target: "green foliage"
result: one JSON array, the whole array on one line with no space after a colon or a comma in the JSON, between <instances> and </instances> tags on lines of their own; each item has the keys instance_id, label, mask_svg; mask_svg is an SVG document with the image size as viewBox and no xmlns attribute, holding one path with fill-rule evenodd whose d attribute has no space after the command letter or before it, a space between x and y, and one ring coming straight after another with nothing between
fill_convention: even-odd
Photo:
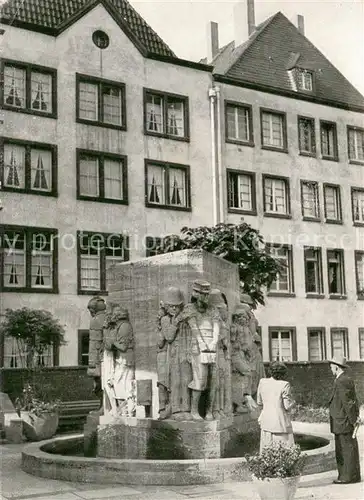
<instances>
[{"instance_id":1,"label":"green foliage","mask_svg":"<svg viewBox=\"0 0 364 500\"><path fill-rule=\"evenodd\" d=\"M320 423L325 422L325 423L329 421L329 409L324 407L319 407L307 406L296 404L294 408L291 411L291 416L292 420L301 422Z\"/></svg>"},{"instance_id":2,"label":"green foliage","mask_svg":"<svg viewBox=\"0 0 364 500\"><path fill-rule=\"evenodd\" d=\"M247 223L243 222L237 225L233 224L220 223L213 227L204 226L195 228L182 227L180 235L170 235L162 239L161 245L156 248L156 253L164 253L188 249L203 249L238 265L242 291L250 295L255 303L264 304L264 297L262 287L269 287L282 268L278 260L271 256L265 245L261 234Z\"/></svg>"},{"instance_id":3,"label":"green foliage","mask_svg":"<svg viewBox=\"0 0 364 500\"><path fill-rule=\"evenodd\" d=\"M6 337L12 337L17 340L18 346L20 352L26 352L27 363L27 367L31 367L35 354L41 355L49 346L55 347L64 344L64 329L57 319L54 318L50 312L43 310L36 310L25 308L15 310L11 309L6 309L4 320L1 325L0 330L1 334Z\"/></svg>"},{"instance_id":4,"label":"green foliage","mask_svg":"<svg viewBox=\"0 0 364 500\"><path fill-rule=\"evenodd\" d=\"M288 446L278 441L270 446L265 447L259 455L255 455L247 458L248 466L251 473L258 479L273 478L281 478L294 477L301 474L305 463L306 457L302 453L301 448L297 445Z\"/></svg>"},{"instance_id":5,"label":"green foliage","mask_svg":"<svg viewBox=\"0 0 364 500\"><path fill-rule=\"evenodd\" d=\"M23 391L22 396L15 401L15 405L18 411L28 411L39 417L45 413L54 413L58 411L60 405L60 401L56 400L51 402L44 401L40 395L36 393L36 389L30 384L25 384Z\"/></svg>"},{"instance_id":6,"label":"green foliage","mask_svg":"<svg viewBox=\"0 0 364 500\"><path fill-rule=\"evenodd\" d=\"M148 441L146 458L149 459L165 460L172 459L186 459L186 454L183 445L179 430L168 427L163 427L154 431Z\"/></svg>"}]
</instances>

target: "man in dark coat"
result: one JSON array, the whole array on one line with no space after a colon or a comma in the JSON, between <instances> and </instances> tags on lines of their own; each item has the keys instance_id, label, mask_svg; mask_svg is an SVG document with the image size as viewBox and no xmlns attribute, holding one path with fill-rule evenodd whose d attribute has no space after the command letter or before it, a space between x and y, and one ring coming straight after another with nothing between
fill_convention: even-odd
<instances>
[{"instance_id":1,"label":"man in dark coat","mask_svg":"<svg viewBox=\"0 0 364 500\"><path fill-rule=\"evenodd\" d=\"M344 484L360 482L360 463L357 438L352 435L359 416L359 405L356 395L354 382L346 373L347 366L345 358L335 358L330 361L330 367L335 379L333 391L329 404L330 416L330 430L335 436L335 447L338 472L338 479L333 481L336 484Z\"/></svg>"}]
</instances>

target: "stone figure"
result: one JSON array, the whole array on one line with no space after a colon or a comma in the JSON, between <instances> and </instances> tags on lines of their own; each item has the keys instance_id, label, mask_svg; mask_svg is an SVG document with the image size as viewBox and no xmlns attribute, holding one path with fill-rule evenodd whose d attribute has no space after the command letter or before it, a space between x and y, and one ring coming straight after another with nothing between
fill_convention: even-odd
<instances>
[{"instance_id":1,"label":"stone figure","mask_svg":"<svg viewBox=\"0 0 364 500\"><path fill-rule=\"evenodd\" d=\"M221 321L220 324L220 332L217 349L217 372L216 393L213 413L214 419L223 418L231 414L231 399L230 395L231 389L231 370L230 343L228 309L227 302L223 295L219 289L212 289L209 299L209 305L212 307L216 307L219 312Z\"/></svg>"},{"instance_id":2,"label":"stone figure","mask_svg":"<svg viewBox=\"0 0 364 500\"><path fill-rule=\"evenodd\" d=\"M130 413L133 413L135 382L135 346L133 330L129 318L128 311L117 304L112 304L110 313L106 317L104 328L104 353L102 367L102 381L104 393L104 404L105 412L115 415L122 415L131 416Z\"/></svg>"},{"instance_id":3,"label":"stone figure","mask_svg":"<svg viewBox=\"0 0 364 500\"><path fill-rule=\"evenodd\" d=\"M214 420L213 411L216 394L217 370L217 355L218 343L220 336L220 316L216 308L209 307L209 298L211 291L211 286L209 282L200 280L196 280L193 284L193 289L191 303L186 306L187 320L190 327L192 336L190 357L191 361L193 378L189 386L191 390L191 415L194 420L203 420L199 413L199 404L202 391L208 390L205 420Z\"/></svg>"},{"instance_id":4,"label":"stone figure","mask_svg":"<svg viewBox=\"0 0 364 500\"><path fill-rule=\"evenodd\" d=\"M101 372L101 366L103 350L103 328L106 310L106 303L102 297L96 296L91 299L87 306L91 316L89 331L89 342L88 365L87 374L93 377L94 383L94 393L100 400L100 410L102 410L102 403L103 397L102 393Z\"/></svg>"},{"instance_id":5,"label":"stone figure","mask_svg":"<svg viewBox=\"0 0 364 500\"><path fill-rule=\"evenodd\" d=\"M250 327L250 308L245 304L239 304L235 309L232 316L232 325L230 330L232 354L231 353L232 371L232 401L235 412L240 413L255 409L257 406L252 396L252 376L251 360L253 344L253 338Z\"/></svg>"},{"instance_id":6,"label":"stone figure","mask_svg":"<svg viewBox=\"0 0 364 500\"><path fill-rule=\"evenodd\" d=\"M181 290L175 287L169 287L165 293L165 300L161 304L158 322L157 366L159 398L159 419L171 418L180 421L192 419L190 412L191 408L189 385L192 379L192 371L190 359L191 333L184 310L184 299Z\"/></svg>"}]
</instances>

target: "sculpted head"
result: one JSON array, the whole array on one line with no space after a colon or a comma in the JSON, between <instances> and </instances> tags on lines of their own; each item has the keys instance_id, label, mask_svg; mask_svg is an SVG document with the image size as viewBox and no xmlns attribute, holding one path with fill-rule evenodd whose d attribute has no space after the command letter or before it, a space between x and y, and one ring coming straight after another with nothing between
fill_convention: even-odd
<instances>
[{"instance_id":1,"label":"sculpted head","mask_svg":"<svg viewBox=\"0 0 364 500\"><path fill-rule=\"evenodd\" d=\"M193 284L192 291L192 299L196 304L198 309L206 310L209 304L209 299L211 291L211 285L209 282L202 280L195 280Z\"/></svg>"},{"instance_id":2,"label":"sculpted head","mask_svg":"<svg viewBox=\"0 0 364 500\"><path fill-rule=\"evenodd\" d=\"M129 318L129 314L127 309L123 308L120 304L116 303L111 303L113 304L109 304L110 310L110 315L113 322L117 322L123 320L128 320Z\"/></svg>"},{"instance_id":3,"label":"sculpted head","mask_svg":"<svg viewBox=\"0 0 364 500\"><path fill-rule=\"evenodd\" d=\"M179 288L175 287L169 287L164 294L164 305L167 313L171 316L175 316L180 313L184 306L184 298L182 292Z\"/></svg>"},{"instance_id":4,"label":"sculpted head","mask_svg":"<svg viewBox=\"0 0 364 500\"><path fill-rule=\"evenodd\" d=\"M91 298L90 300L87 307L92 317L93 317L99 312L105 311L106 309L106 305L105 301L102 297L98 296Z\"/></svg>"},{"instance_id":5,"label":"sculpted head","mask_svg":"<svg viewBox=\"0 0 364 500\"><path fill-rule=\"evenodd\" d=\"M223 321L227 321L228 319L228 310L227 301L225 295L218 289L212 289L209 298L209 306L217 308Z\"/></svg>"}]
</instances>

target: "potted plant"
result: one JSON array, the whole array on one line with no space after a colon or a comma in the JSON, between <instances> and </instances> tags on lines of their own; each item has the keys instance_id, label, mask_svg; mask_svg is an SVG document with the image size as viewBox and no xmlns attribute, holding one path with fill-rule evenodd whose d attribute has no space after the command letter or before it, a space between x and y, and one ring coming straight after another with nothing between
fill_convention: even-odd
<instances>
[{"instance_id":1,"label":"potted plant","mask_svg":"<svg viewBox=\"0 0 364 500\"><path fill-rule=\"evenodd\" d=\"M280 442L276 442L269 446L264 448L260 454L253 456L247 457L248 466L261 500L292 500L294 498L306 459L298 445L289 446Z\"/></svg>"},{"instance_id":2,"label":"potted plant","mask_svg":"<svg viewBox=\"0 0 364 500\"><path fill-rule=\"evenodd\" d=\"M48 311L23 308L21 309L6 309L1 328L1 334L5 337L10 337L14 339L14 345L17 352L17 359L20 364L19 368L25 369L22 396L16 400L18 412L24 423L24 434L29 440L36 441L52 437L55 433L58 426L58 415L59 401L51 402L40 386L42 379L42 370L47 364L47 354L55 352L64 343L64 327Z\"/></svg>"},{"instance_id":3,"label":"potted plant","mask_svg":"<svg viewBox=\"0 0 364 500\"><path fill-rule=\"evenodd\" d=\"M59 419L59 411L60 401L56 400L52 402L47 402L36 396L36 391L33 386L28 383L24 385L22 397L18 398L15 403L19 416L23 419L23 431L26 438L30 441L38 441L51 438L55 434L58 427Z\"/></svg>"}]
</instances>

